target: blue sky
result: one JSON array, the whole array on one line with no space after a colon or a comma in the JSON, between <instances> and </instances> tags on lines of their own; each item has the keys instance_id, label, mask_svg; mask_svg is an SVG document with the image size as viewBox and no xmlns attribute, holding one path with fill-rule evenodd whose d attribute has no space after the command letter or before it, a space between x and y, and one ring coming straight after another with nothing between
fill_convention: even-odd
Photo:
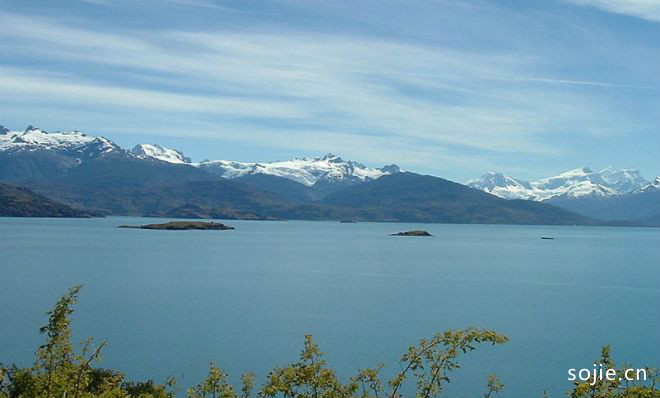
<instances>
[{"instance_id":1,"label":"blue sky","mask_svg":"<svg viewBox=\"0 0 660 398\"><path fill-rule=\"evenodd\" d=\"M0 7L0 124L16 130L31 124L50 130L79 130L105 136L126 147L145 142L179 148L195 160L212 159L267 161L333 153L374 166L395 162L406 169L463 181L493 169L524 179L537 179L579 166L639 168L648 179L660 174L660 0L588 0L488 1L456 0L379 1L287 0L274 1L172 0L98 0L58 1L2 0Z\"/></svg>"}]
</instances>

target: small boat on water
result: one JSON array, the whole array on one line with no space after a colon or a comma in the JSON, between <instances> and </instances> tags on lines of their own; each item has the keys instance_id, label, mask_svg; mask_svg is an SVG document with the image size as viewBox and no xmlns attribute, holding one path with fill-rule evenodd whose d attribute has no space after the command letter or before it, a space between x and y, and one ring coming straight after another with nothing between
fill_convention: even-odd
<instances>
[{"instance_id":1,"label":"small boat on water","mask_svg":"<svg viewBox=\"0 0 660 398\"><path fill-rule=\"evenodd\" d=\"M556 238L552 237L548 237L542 236L541 239L546 240L553 240Z\"/></svg>"}]
</instances>

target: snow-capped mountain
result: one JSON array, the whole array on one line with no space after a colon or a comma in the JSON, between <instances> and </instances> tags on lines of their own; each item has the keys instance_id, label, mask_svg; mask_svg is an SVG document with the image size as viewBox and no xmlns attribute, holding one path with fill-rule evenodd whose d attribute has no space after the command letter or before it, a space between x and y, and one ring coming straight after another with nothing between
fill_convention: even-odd
<instances>
[{"instance_id":1,"label":"snow-capped mountain","mask_svg":"<svg viewBox=\"0 0 660 398\"><path fill-rule=\"evenodd\" d=\"M10 131L5 128L0 128L0 181L18 184L24 184L28 182L49 182L65 176L72 170L83 164L87 165L98 160L106 160L110 161L131 158L131 154L107 138L102 137L90 136L78 131L62 132L47 132L41 129L30 126L23 131Z\"/></svg>"},{"instance_id":2,"label":"snow-capped mountain","mask_svg":"<svg viewBox=\"0 0 660 398\"><path fill-rule=\"evenodd\" d=\"M648 184L638 169L616 169L611 166L609 166L598 173L608 185L610 187L620 192L625 193L641 189Z\"/></svg>"},{"instance_id":3,"label":"snow-capped mountain","mask_svg":"<svg viewBox=\"0 0 660 398\"><path fill-rule=\"evenodd\" d=\"M51 169L66 170L83 162L109 154L119 154L126 158L151 159L174 164L186 164L228 179L238 178L250 175L261 174L285 178L309 186L323 187L333 189L359 182L372 180L384 175L400 172L399 166L389 165L382 168L371 168L354 161L346 161L337 156L330 154L320 157L260 163L222 160L206 161L194 163L180 151L155 144L140 144L127 151L107 138L90 136L78 131L64 132L49 132L30 126L25 131L12 131L0 126L0 153L10 157L9 162L14 166L18 165L15 156L30 156L31 170L44 159ZM39 171L40 177L45 174Z\"/></svg>"},{"instance_id":4,"label":"snow-capped mountain","mask_svg":"<svg viewBox=\"0 0 660 398\"><path fill-rule=\"evenodd\" d=\"M200 162L192 165L229 179L241 177L253 174L265 174L285 178L310 186L323 182L364 181L376 179L384 175L399 172L399 167L395 165L389 165L382 168L370 168L353 161L346 161L332 153L321 157L296 159L285 161L279 161L264 163L252 163L221 160Z\"/></svg>"},{"instance_id":5,"label":"snow-capped mountain","mask_svg":"<svg viewBox=\"0 0 660 398\"><path fill-rule=\"evenodd\" d=\"M0 152L13 152L26 151L30 152L39 151L54 151L58 153L63 153L81 160L97 157L106 154L117 151L124 151L119 146L107 138L101 137L88 136L78 131L64 132L54 132L50 133L35 127L30 126L24 131L10 131L4 127L0 133Z\"/></svg>"},{"instance_id":6,"label":"snow-capped mountain","mask_svg":"<svg viewBox=\"0 0 660 398\"><path fill-rule=\"evenodd\" d=\"M468 181L467 185L473 188L480 189L497 196L508 199L523 199L541 201L563 198L596 197L607 197L619 195L637 190L648 184L639 171L631 169L616 169L608 167L598 172L594 172L587 167L567 171L556 176L531 182L516 179L499 173L489 172L476 179Z\"/></svg>"},{"instance_id":7,"label":"snow-capped mountain","mask_svg":"<svg viewBox=\"0 0 660 398\"><path fill-rule=\"evenodd\" d=\"M633 191L637 193L653 191L660 191L660 176L657 176L654 181L649 182L645 185L639 189L635 191Z\"/></svg>"},{"instance_id":8,"label":"snow-capped mountain","mask_svg":"<svg viewBox=\"0 0 660 398\"><path fill-rule=\"evenodd\" d=\"M292 180L307 186L312 186L316 184L348 184L352 182L361 182L376 179L384 175L400 172L400 168L396 165L387 165L381 168L371 168L354 161L347 161L338 156L329 153L321 157L307 158L296 158L291 160L268 162L244 162L228 160L205 160L201 162L192 163L182 152L157 145L147 144L135 145L131 152L136 156L143 159L150 158L170 163L187 164L228 179L240 178L250 175L261 174L274 176Z\"/></svg>"},{"instance_id":9,"label":"snow-capped mountain","mask_svg":"<svg viewBox=\"0 0 660 398\"><path fill-rule=\"evenodd\" d=\"M157 144L139 144L132 148L131 152L137 157L142 159L151 158L174 164L187 164L191 163L191 159L187 157L180 151L163 147Z\"/></svg>"},{"instance_id":10,"label":"snow-capped mountain","mask_svg":"<svg viewBox=\"0 0 660 398\"><path fill-rule=\"evenodd\" d=\"M530 192L534 190L530 183L526 181L519 180L501 173L489 172L476 179L470 180L465 184L471 187L479 189L500 197L507 199L530 199Z\"/></svg>"},{"instance_id":11,"label":"snow-capped mountain","mask_svg":"<svg viewBox=\"0 0 660 398\"><path fill-rule=\"evenodd\" d=\"M588 166L567 171L557 176L543 179L530 184L535 188L537 200L547 200L560 197L570 198L574 198L586 196L610 196L619 194L620 192L610 186L600 173L594 173Z\"/></svg>"}]
</instances>

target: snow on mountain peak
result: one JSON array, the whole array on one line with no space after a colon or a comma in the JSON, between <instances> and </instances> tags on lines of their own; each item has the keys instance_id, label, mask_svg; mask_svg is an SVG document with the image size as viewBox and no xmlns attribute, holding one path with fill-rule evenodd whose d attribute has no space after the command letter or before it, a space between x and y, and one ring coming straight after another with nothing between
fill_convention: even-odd
<instances>
[{"instance_id":1,"label":"snow on mountain peak","mask_svg":"<svg viewBox=\"0 0 660 398\"><path fill-rule=\"evenodd\" d=\"M643 192L650 191L660 190L660 175L653 180L634 192L635 193L639 193Z\"/></svg>"},{"instance_id":2,"label":"snow on mountain peak","mask_svg":"<svg viewBox=\"0 0 660 398\"><path fill-rule=\"evenodd\" d=\"M138 157L143 159L150 158L155 159L169 163L180 164L187 164L191 163L190 158L186 157L182 152L175 149L166 148L157 144L139 144L132 148L131 153Z\"/></svg>"},{"instance_id":3,"label":"snow on mountain peak","mask_svg":"<svg viewBox=\"0 0 660 398\"><path fill-rule=\"evenodd\" d=\"M381 168L369 168L357 162L344 160L339 156L329 153L323 156L312 158L296 158L291 160L260 163L228 161L226 160L204 161L193 165L226 178L236 178L252 174L265 174L290 179L308 186L311 186L322 181L329 182L334 182L346 180L354 180L365 181L378 178L384 175L399 172L399 166L391 165Z\"/></svg>"},{"instance_id":4,"label":"snow on mountain peak","mask_svg":"<svg viewBox=\"0 0 660 398\"><path fill-rule=\"evenodd\" d=\"M587 167L581 167L564 172L556 176L543 179L533 182L527 182L497 173L490 172L477 179L468 181L467 185L507 199L530 199L540 201L558 198L573 198L585 196L614 196L640 189L647 184L639 171L634 169L615 169L611 166L596 173Z\"/></svg>"},{"instance_id":5,"label":"snow on mountain peak","mask_svg":"<svg viewBox=\"0 0 660 398\"><path fill-rule=\"evenodd\" d=\"M644 178L639 170L635 169L616 169L611 166L609 166L597 173L608 183L608 185L618 191L625 193L638 190L645 186L648 182Z\"/></svg>"},{"instance_id":6,"label":"snow on mountain peak","mask_svg":"<svg viewBox=\"0 0 660 398\"><path fill-rule=\"evenodd\" d=\"M610 187L599 184L589 180L585 180L583 181L578 181L570 184L566 184L566 189L562 190L558 190L557 194L552 195L546 198L549 199L562 197L569 198L575 198L585 196L602 196L600 197L620 195L620 193L616 190Z\"/></svg>"},{"instance_id":7,"label":"snow on mountain peak","mask_svg":"<svg viewBox=\"0 0 660 398\"><path fill-rule=\"evenodd\" d=\"M398 165L394 164L388 164L390 165L386 165L379 169L385 173L389 174L393 174L398 173L403 171Z\"/></svg>"},{"instance_id":8,"label":"snow on mountain peak","mask_svg":"<svg viewBox=\"0 0 660 398\"><path fill-rule=\"evenodd\" d=\"M323 156L319 158L311 158L313 159L326 160L330 160L343 161L340 157L331 153L328 153ZM304 158L307 159L309 158Z\"/></svg>"},{"instance_id":9,"label":"snow on mountain peak","mask_svg":"<svg viewBox=\"0 0 660 398\"><path fill-rule=\"evenodd\" d=\"M558 177L566 177L564 178L575 177L586 176L591 174L594 172L588 167L582 167L574 169L562 173L557 176Z\"/></svg>"},{"instance_id":10,"label":"snow on mountain peak","mask_svg":"<svg viewBox=\"0 0 660 398\"><path fill-rule=\"evenodd\" d=\"M49 133L41 129L29 126L23 131L5 131L0 137L0 151L18 151L25 150L29 151L42 150L51 150L75 153L84 157L89 157L96 156L116 150L121 150L115 143L103 137L92 137L78 131L62 132L55 132Z\"/></svg>"},{"instance_id":11,"label":"snow on mountain peak","mask_svg":"<svg viewBox=\"0 0 660 398\"><path fill-rule=\"evenodd\" d=\"M533 189L529 182L517 179L497 172L490 171L476 179L471 180L466 183L470 187L483 190L491 194L508 199L533 199Z\"/></svg>"},{"instance_id":12,"label":"snow on mountain peak","mask_svg":"<svg viewBox=\"0 0 660 398\"><path fill-rule=\"evenodd\" d=\"M557 176L539 180L533 183L533 186L542 190L548 190L555 191L560 195L566 193L560 191L566 191L570 190L571 186L580 183L589 182L592 184L581 184L583 192L586 185L593 185L592 187L596 192L600 189L596 186L606 186L607 184L598 173L594 173L589 167L582 167L576 169L570 170L562 173Z\"/></svg>"}]
</instances>

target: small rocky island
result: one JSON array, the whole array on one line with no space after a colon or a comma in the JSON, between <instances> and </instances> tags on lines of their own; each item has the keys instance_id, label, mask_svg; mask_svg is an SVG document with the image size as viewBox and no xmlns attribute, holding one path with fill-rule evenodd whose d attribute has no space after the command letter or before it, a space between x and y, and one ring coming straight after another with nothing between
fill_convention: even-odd
<instances>
[{"instance_id":1,"label":"small rocky island","mask_svg":"<svg viewBox=\"0 0 660 398\"><path fill-rule=\"evenodd\" d=\"M118 228L152 229L150 230L234 230L235 228L231 226L220 223L196 221L176 221L167 223L157 224L135 225L122 225Z\"/></svg>"},{"instance_id":2,"label":"small rocky island","mask_svg":"<svg viewBox=\"0 0 660 398\"><path fill-rule=\"evenodd\" d=\"M413 230L409 231L401 232L390 234L392 236L432 236L429 232L422 230Z\"/></svg>"}]
</instances>

